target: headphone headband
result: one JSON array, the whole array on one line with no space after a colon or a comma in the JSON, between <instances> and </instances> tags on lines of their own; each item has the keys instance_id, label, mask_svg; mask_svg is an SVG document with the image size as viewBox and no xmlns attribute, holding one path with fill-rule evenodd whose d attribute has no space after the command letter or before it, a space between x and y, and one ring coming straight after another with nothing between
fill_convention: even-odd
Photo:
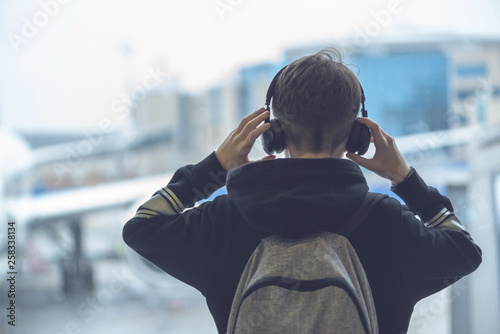
<instances>
[{"instance_id":1,"label":"headphone headband","mask_svg":"<svg viewBox=\"0 0 500 334\"><path fill-rule=\"evenodd\" d=\"M359 83L361 92L361 103L362 107L361 111L362 113L362 117L368 117L366 108L365 107L365 96L363 88L361 84L362 83Z\"/></svg>"},{"instance_id":2,"label":"headphone headband","mask_svg":"<svg viewBox=\"0 0 500 334\"><path fill-rule=\"evenodd\" d=\"M289 66L287 65L286 65L275 75L270 84L267 91L266 96L265 107L266 105L266 110L269 111L272 98L274 94L276 84L283 71ZM367 111L365 107L365 102L366 100L363 88L361 84L358 79L361 92L361 103L362 107L361 111L362 113L362 117L368 117L367 115Z\"/></svg>"},{"instance_id":3,"label":"headphone headband","mask_svg":"<svg viewBox=\"0 0 500 334\"><path fill-rule=\"evenodd\" d=\"M288 65L287 65L281 69L275 76L272 80L266 94L266 103L265 101L266 110L270 111L270 106L271 100L274 94L276 84L282 72L286 69Z\"/></svg>"}]
</instances>

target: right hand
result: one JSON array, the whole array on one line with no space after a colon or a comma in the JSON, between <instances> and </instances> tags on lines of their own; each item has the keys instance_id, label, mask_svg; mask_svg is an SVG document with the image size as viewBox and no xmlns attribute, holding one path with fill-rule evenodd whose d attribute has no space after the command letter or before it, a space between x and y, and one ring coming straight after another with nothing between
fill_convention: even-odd
<instances>
[{"instance_id":1,"label":"right hand","mask_svg":"<svg viewBox=\"0 0 500 334\"><path fill-rule=\"evenodd\" d=\"M271 114L263 108L260 108L243 119L237 128L229 134L229 135L219 147L216 152L216 155L221 165L226 171L251 162L248 157L249 154L255 142L259 136L270 128L270 123L260 124ZM277 158L273 155L269 155L260 160L267 160Z\"/></svg>"},{"instance_id":2,"label":"right hand","mask_svg":"<svg viewBox=\"0 0 500 334\"><path fill-rule=\"evenodd\" d=\"M357 118L357 121L364 124L370 129L372 136L372 141L374 144L376 150L374 156L370 159L364 158L359 155L352 153L347 153L346 157L350 159L359 165L375 173L380 176L389 180L395 185L404 180L410 171L410 167L396 145L394 138L390 136L374 121L365 117Z\"/></svg>"}]
</instances>

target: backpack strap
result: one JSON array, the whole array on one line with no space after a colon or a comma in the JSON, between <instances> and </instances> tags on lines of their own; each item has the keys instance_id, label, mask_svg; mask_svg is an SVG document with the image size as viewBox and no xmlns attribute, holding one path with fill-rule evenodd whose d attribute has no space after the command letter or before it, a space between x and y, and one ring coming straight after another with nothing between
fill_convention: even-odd
<instances>
[{"instance_id":1,"label":"backpack strap","mask_svg":"<svg viewBox=\"0 0 500 334\"><path fill-rule=\"evenodd\" d=\"M358 209L354 214L349 222L344 229L342 234L347 237L353 233L370 213L373 208L384 198L389 196L385 194L371 192L367 192L361 204Z\"/></svg>"}]
</instances>

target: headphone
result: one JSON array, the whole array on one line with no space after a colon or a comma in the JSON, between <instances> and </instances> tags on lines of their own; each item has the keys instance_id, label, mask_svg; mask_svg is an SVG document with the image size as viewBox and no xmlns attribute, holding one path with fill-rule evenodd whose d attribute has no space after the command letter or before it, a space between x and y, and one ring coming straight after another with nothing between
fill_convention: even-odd
<instances>
[{"instance_id":1,"label":"headphone","mask_svg":"<svg viewBox=\"0 0 500 334\"><path fill-rule=\"evenodd\" d=\"M282 123L277 119L271 119L268 116L264 122L272 124L269 129L262 134L262 143L264 151L268 154L280 153L284 151L285 147L285 138ZM366 153L369 147L371 134L370 131L366 125L355 121L349 135L346 144L346 149L348 152L355 153L362 155ZM271 100L274 94L276 84L281 74L287 68L288 64L277 73L271 82L266 94L266 103L265 101L266 110L269 111ZM362 117L367 117L367 111L365 108L365 97L363 89L360 83L361 95Z\"/></svg>"}]
</instances>

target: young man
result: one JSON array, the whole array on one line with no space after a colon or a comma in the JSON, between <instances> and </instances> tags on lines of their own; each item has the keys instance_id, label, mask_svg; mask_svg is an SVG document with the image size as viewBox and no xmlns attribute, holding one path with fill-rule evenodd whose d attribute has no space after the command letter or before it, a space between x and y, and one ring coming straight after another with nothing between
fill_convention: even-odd
<instances>
[{"instance_id":1,"label":"young man","mask_svg":"<svg viewBox=\"0 0 500 334\"><path fill-rule=\"evenodd\" d=\"M481 252L455 215L450 201L435 189L426 185L414 169L409 167L392 138L370 119L356 117L360 107L361 93L358 80L333 51L323 50L314 55L301 58L290 64L277 81L273 102L273 112L284 126L286 160L269 156L258 162L249 162L248 155L257 138L270 127L269 123L261 124L270 114L262 108L247 116L218 149L198 164L185 166L177 170L167 186L156 192L150 200L140 206L136 214L124 227L123 236L126 243L140 254L171 275L199 290L205 297L220 333L225 333L232 301L241 274L250 256L263 237L273 234L296 237L322 230L336 232L354 214L369 189L358 164L393 182L392 190L404 200L407 206L390 197L383 199L373 210L370 215L349 238L364 268L372 290L381 333L406 333L414 305L421 299L442 289L475 270L481 262ZM365 124L370 130L376 151L371 160L348 152L348 160L342 157L350 130L356 121ZM188 211L202 197L206 198L226 183L228 193Z\"/></svg>"}]
</instances>

